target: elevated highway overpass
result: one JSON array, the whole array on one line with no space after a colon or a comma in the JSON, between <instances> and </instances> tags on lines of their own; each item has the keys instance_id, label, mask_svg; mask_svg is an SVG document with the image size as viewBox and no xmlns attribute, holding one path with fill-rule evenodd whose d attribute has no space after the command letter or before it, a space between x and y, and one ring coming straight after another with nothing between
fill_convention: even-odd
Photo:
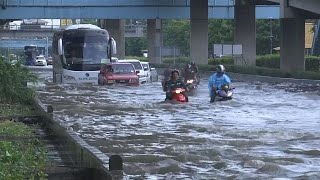
<instances>
[{"instance_id":1,"label":"elevated highway overpass","mask_svg":"<svg viewBox=\"0 0 320 180\"><path fill-rule=\"evenodd\" d=\"M0 31L1 37L20 38L42 37L44 37L52 38L54 33L55 32L61 30L65 28L65 26L52 26L50 25L46 26L42 26L41 29L21 29L19 25L12 25L7 27L5 26L0 26ZM143 26L132 26L128 25L130 26L125 26L125 37L143 37L144 35L144 30L147 28Z\"/></svg>"},{"instance_id":2,"label":"elevated highway overpass","mask_svg":"<svg viewBox=\"0 0 320 180\"><path fill-rule=\"evenodd\" d=\"M0 9L0 19L37 19L40 17L44 19L59 19L63 18L76 19L82 19L86 18L91 19L167 19L190 19L190 14L191 0L123 0L76 0L78 1L70 0L62 0L58 1L46 0L35 0L31 1L25 0L5 0L0 2L2 9ZM235 0L206 0L208 9L208 18L226 19L230 19L234 18L234 10ZM271 4L264 0L256 0L256 4L258 8L257 14L259 18L277 17L278 11L278 7ZM267 7L262 5L267 4Z\"/></svg>"},{"instance_id":3,"label":"elevated highway overpass","mask_svg":"<svg viewBox=\"0 0 320 180\"><path fill-rule=\"evenodd\" d=\"M318 0L267 0L270 2L279 4L284 7L280 8L282 9L287 8L294 8L305 11L310 13L314 13L315 15L319 17L320 13L320 1Z\"/></svg>"},{"instance_id":4,"label":"elevated highway overpass","mask_svg":"<svg viewBox=\"0 0 320 180\"><path fill-rule=\"evenodd\" d=\"M35 19L46 18L61 18L80 19L84 18L99 19L99 26L107 29L117 42L119 49L119 58L124 56L124 47L125 43L124 38L124 19L148 19L147 33L149 56L149 61L157 63L161 62L161 56L159 49L162 46L161 41L162 37L161 30L162 28L161 19L190 19L191 28L190 43L190 55L191 59L199 64L206 64L208 55L208 43L202 43L208 41L208 18L230 19L234 18L234 43L242 45L242 53L247 65L255 65L256 61L256 29L255 22L258 15L265 14L264 18L276 17L280 17L281 31L281 69L288 70L304 70L304 51L305 19L319 17L320 3L316 0L217 0L140 0L63 0L58 1L46 0L35 0L31 1L23 0L4 0L0 2L0 19L20 19L31 18ZM257 5L268 5L261 8L279 8L273 11L269 9L264 11L256 8ZM235 64L243 64L243 60L235 60ZM269 12L275 12L273 15Z\"/></svg>"}]
</instances>

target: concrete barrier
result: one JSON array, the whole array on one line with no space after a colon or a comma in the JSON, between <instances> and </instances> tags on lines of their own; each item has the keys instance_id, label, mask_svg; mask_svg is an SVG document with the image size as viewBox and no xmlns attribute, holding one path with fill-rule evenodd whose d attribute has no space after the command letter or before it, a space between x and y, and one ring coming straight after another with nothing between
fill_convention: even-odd
<instances>
[{"instance_id":1,"label":"concrete barrier","mask_svg":"<svg viewBox=\"0 0 320 180\"><path fill-rule=\"evenodd\" d=\"M69 127L65 124L59 120L54 118L52 114L54 110L52 106L46 107L39 99L35 98L33 104L37 112L41 116L42 122L51 135L54 135L55 139L59 139L59 147L63 150L71 153L66 162L72 162L71 166L87 170L85 175L91 179L99 180L112 179L123 179L124 175L122 170L122 158L117 155L112 155L110 158L106 155L96 148L92 146L87 143L82 139Z\"/></svg>"},{"instance_id":2,"label":"concrete barrier","mask_svg":"<svg viewBox=\"0 0 320 180\"><path fill-rule=\"evenodd\" d=\"M256 82L263 82L276 84L279 83L290 83L300 85L309 85L320 86L320 80L302 79L286 78L274 77L264 76L245 74L241 74L237 73L227 72L228 76L233 80L237 81ZM214 72L215 71L201 71L200 69L200 76L205 79L210 77ZM157 71L159 75L162 75L165 68L156 68Z\"/></svg>"}]
</instances>

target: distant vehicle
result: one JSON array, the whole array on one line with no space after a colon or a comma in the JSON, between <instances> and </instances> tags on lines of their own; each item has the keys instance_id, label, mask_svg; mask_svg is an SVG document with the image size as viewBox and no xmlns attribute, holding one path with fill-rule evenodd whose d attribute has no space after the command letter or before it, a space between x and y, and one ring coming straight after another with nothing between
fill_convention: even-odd
<instances>
[{"instance_id":1,"label":"distant vehicle","mask_svg":"<svg viewBox=\"0 0 320 180\"><path fill-rule=\"evenodd\" d=\"M143 50L141 51L143 56L144 57L148 57L148 50Z\"/></svg>"},{"instance_id":2,"label":"distant vehicle","mask_svg":"<svg viewBox=\"0 0 320 180\"><path fill-rule=\"evenodd\" d=\"M47 65L52 65L53 63L53 58L52 57L48 57L47 60Z\"/></svg>"},{"instance_id":3,"label":"distant vehicle","mask_svg":"<svg viewBox=\"0 0 320 180\"><path fill-rule=\"evenodd\" d=\"M99 85L109 85L116 84L121 83L119 84L134 85L139 85L139 78L133 64L129 63L111 63L102 66L99 76Z\"/></svg>"},{"instance_id":4,"label":"distant vehicle","mask_svg":"<svg viewBox=\"0 0 320 180\"><path fill-rule=\"evenodd\" d=\"M33 66L35 63L35 59L38 54L37 46L35 45L29 45L24 47L24 52L27 57L26 60L25 65L29 66Z\"/></svg>"},{"instance_id":5,"label":"distant vehicle","mask_svg":"<svg viewBox=\"0 0 320 180\"><path fill-rule=\"evenodd\" d=\"M42 55L38 55L40 56L36 56L35 65L38 66L47 66L47 62L44 56Z\"/></svg>"},{"instance_id":6,"label":"distant vehicle","mask_svg":"<svg viewBox=\"0 0 320 180\"><path fill-rule=\"evenodd\" d=\"M138 73L139 78L139 82L142 84L147 82L148 80L148 78L146 72L145 72L141 63L140 60L134 59L127 59L123 60L118 60L119 63L132 63L134 65L135 69Z\"/></svg>"},{"instance_id":7,"label":"distant vehicle","mask_svg":"<svg viewBox=\"0 0 320 180\"><path fill-rule=\"evenodd\" d=\"M109 37L108 31L97 26L89 24L78 24L69 26L65 29L54 33L52 45L53 69L53 82L58 83L65 83L80 84L85 83L98 85L98 75L103 64L111 63L112 59L112 54L116 54L116 43L113 38Z\"/></svg>"},{"instance_id":8,"label":"distant vehicle","mask_svg":"<svg viewBox=\"0 0 320 180\"><path fill-rule=\"evenodd\" d=\"M156 70L154 69L156 68L151 68L149 62L141 62L142 66L143 66L144 70L145 71L147 75L148 81L153 82L159 81L158 80L158 75Z\"/></svg>"}]
</instances>

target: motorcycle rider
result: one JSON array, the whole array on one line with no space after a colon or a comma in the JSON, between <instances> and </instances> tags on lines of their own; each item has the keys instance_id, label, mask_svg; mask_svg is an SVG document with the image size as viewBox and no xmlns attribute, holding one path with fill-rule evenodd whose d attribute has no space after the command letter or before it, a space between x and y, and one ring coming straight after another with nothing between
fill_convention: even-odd
<instances>
[{"instance_id":1,"label":"motorcycle rider","mask_svg":"<svg viewBox=\"0 0 320 180\"><path fill-rule=\"evenodd\" d=\"M164 78L162 82L163 91L166 92L166 84L170 79L171 73L173 69L173 65L171 65L171 66L165 69L163 73Z\"/></svg>"},{"instance_id":2,"label":"motorcycle rider","mask_svg":"<svg viewBox=\"0 0 320 180\"><path fill-rule=\"evenodd\" d=\"M193 60L191 63L191 69L192 71L190 72L194 73L192 75L197 83L198 85L200 81L199 79L200 79L198 76L199 71L197 66Z\"/></svg>"},{"instance_id":3,"label":"motorcycle rider","mask_svg":"<svg viewBox=\"0 0 320 180\"><path fill-rule=\"evenodd\" d=\"M209 77L208 84L209 91L210 95L210 103L214 102L215 100L217 90L220 90L227 85L229 86L231 82L230 78L225 74L225 67L222 65L218 65L216 73L215 73Z\"/></svg>"},{"instance_id":4,"label":"motorcycle rider","mask_svg":"<svg viewBox=\"0 0 320 180\"><path fill-rule=\"evenodd\" d=\"M187 63L183 71L183 77L185 81L190 80L188 79L193 79L192 72L191 64L189 63Z\"/></svg>"},{"instance_id":5,"label":"motorcycle rider","mask_svg":"<svg viewBox=\"0 0 320 180\"><path fill-rule=\"evenodd\" d=\"M194 73L195 76L199 71L197 66L193 60L191 63L191 69Z\"/></svg>"},{"instance_id":6,"label":"motorcycle rider","mask_svg":"<svg viewBox=\"0 0 320 180\"><path fill-rule=\"evenodd\" d=\"M185 68L184 69L184 80L186 81L190 79L192 79L196 81L197 81L198 68L195 63L195 62L192 61L191 63L187 63Z\"/></svg>"},{"instance_id":7,"label":"motorcycle rider","mask_svg":"<svg viewBox=\"0 0 320 180\"><path fill-rule=\"evenodd\" d=\"M170 79L171 80L167 81L165 91L166 89L166 99L164 100L172 100L172 95L171 91L176 88L182 88L186 90L188 90L185 84L181 79L179 76L180 75L179 71L175 69L171 73ZM184 94L185 98L186 97L188 103L188 97Z\"/></svg>"}]
</instances>

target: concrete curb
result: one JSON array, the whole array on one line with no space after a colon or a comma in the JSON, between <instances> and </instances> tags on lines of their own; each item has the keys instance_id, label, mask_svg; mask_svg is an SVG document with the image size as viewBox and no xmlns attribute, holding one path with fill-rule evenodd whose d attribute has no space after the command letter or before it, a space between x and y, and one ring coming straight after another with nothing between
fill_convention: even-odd
<instances>
[{"instance_id":1,"label":"concrete curb","mask_svg":"<svg viewBox=\"0 0 320 180\"><path fill-rule=\"evenodd\" d=\"M123 179L122 164L122 158L121 161L121 167L112 167L112 163L110 164L112 156L110 158L106 155L96 148L92 146L87 143L82 139L71 129L67 125L60 121L54 118L50 112L52 112L52 107L48 106L48 109L37 97L34 100L34 107L38 112L44 122L45 126L49 131L52 135L59 139L63 148L69 152L72 152L71 156L74 164L72 165L81 168L86 168L91 169L90 178L100 180L107 179ZM109 168L114 170L109 172ZM49 112L47 112L47 108ZM116 163L119 164L119 162Z\"/></svg>"},{"instance_id":2,"label":"concrete curb","mask_svg":"<svg viewBox=\"0 0 320 180\"><path fill-rule=\"evenodd\" d=\"M276 84L279 83L290 83L300 85L311 85L320 86L320 80L302 79L286 78L274 77L264 76L245 74L241 74L237 73L227 72L231 79L238 81L255 82L263 82ZM209 76L215 72L212 71L201 71L201 77L211 77ZM165 68L156 68L157 71L159 75L162 75Z\"/></svg>"},{"instance_id":3,"label":"concrete curb","mask_svg":"<svg viewBox=\"0 0 320 180\"><path fill-rule=\"evenodd\" d=\"M231 73L232 72L228 73L230 76L232 78L236 80L243 80L253 82L259 81L262 82L272 83L276 84L281 83L290 83L300 85L320 85L320 80L302 79L287 78L273 77L265 76L253 75L245 74Z\"/></svg>"}]
</instances>

